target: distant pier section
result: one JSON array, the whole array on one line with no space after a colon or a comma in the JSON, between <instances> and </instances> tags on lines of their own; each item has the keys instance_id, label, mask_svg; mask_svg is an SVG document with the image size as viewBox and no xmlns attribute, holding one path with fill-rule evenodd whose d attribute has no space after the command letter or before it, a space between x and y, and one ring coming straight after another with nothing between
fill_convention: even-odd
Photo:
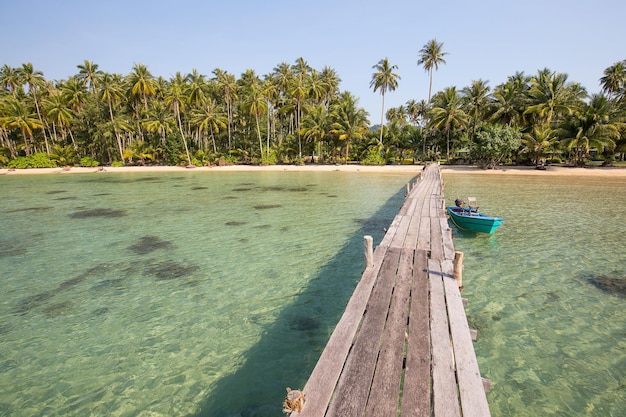
<instances>
[{"instance_id":1,"label":"distant pier section","mask_svg":"<svg viewBox=\"0 0 626 417\"><path fill-rule=\"evenodd\" d=\"M366 237L364 242L366 263L365 271L302 392L290 392L285 402L293 417L404 416L450 416L477 417L490 416L486 393L490 383L481 377L473 346L474 331L469 328L460 291L462 275L462 253L455 251L444 207L443 183L439 165L429 165L423 170L416 183L407 185L407 198L378 247L373 250L371 238Z\"/></svg>"}]
</instances>

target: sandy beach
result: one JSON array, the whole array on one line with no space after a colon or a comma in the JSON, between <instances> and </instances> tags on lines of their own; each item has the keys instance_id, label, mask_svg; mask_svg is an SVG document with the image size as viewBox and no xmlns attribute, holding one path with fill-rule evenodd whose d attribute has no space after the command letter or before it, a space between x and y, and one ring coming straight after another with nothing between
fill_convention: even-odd
<instances>
[{"instance_id":1,"label":"sandy beach","mask_svg":"<svg viewBox=\"0 0 626 417\"><path fill-rule=\"evenodd\" d=\"M176 172L259 171L326 172L336 171L378 173L413 173L421 171L422 165L393 165L375 166L353 165L276 165L266 166L232 165L228 166L202 167L190 168L174 166L157 166L99 167L46 168L32 169L18 169L14 170L0 169L0 175L51 174L96 173L100 174L132 172ZM465 174L470 173L474 174L491 175L503 174L510 175L527 175L544 176L548 175L575 176L613 176L626 177L626 168L606 167L573 168L567 167L556 167L550 166L545 170L538 170L533 167L520 166L502 167L487 170L474 166L441 166L443 174Z\"/></svg>"}]
</instances>

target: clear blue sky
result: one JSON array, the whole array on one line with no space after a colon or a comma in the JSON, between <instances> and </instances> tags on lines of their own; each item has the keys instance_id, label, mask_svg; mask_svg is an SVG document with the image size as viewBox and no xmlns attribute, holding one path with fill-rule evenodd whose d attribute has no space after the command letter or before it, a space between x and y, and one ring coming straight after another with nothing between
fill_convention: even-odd
<instances>
[{"instance_id":1,"label":"clear blue sky","mask_svg":"<svg viewBox=\"0 0 626 417\"><path fill-rule=\"evenodd\" d=\"M427 99L429 78L423 68L417 66L418 52L432 38L444 43L447 63L434 74L433 93L453 84L460 89L479 79L487 80L492 89L519 70L530 76L544 68L569 74L569 80L581 83L589 93L600 92L599 81L605 68L626 58L626 3L622 0L575 1L571 0L449 0L431 1L407 0L320 0L316 1L278 0L208 0L148 1L0 0L0 65L20 66L29 61L50 80L65 79L78 72L77 65L88 59L107 72L128 74L135 63L145 63L154 75L169 78L177 72L187 73L194 69L208 76L218 67L238 76L247 69L253 69L260 76L270 73L282 61L293 64L299 56L320 71L325 65L334 68L342 80L340 87L359 97L359 104L369 112L372 123L380 122L381 96L369 88L373 71L372 66L385 56L397 67L401 78L397 90L386 94L386 109L404 104L411 99Z\"/></svg>"}]
</instances>

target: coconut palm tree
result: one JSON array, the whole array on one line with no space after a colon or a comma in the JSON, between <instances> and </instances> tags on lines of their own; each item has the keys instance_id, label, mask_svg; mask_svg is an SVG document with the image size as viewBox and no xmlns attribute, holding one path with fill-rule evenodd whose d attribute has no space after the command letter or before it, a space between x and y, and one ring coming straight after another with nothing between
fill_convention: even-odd
<instances>
[{"instance_id":1,"label":"coconut palm tree","mask_svg":"<svg viewBox=\"0 0 626 417\"><path fill-rule=\"evenodd\" d=\"M537 115L541 120L550 125L555 117L571 115L576 108L582 105L582 99L587 96L586 92L579 84L567 82L568 74L553 72L546 68L538 72L536 76L531 78L530 83L530 88L528 92L529 104L524 114Z\"/></svg>"},{"instance_id":2,"label":"coconut palm tree","mask_svg":"<svg viewBox=\"0 0 626 417\"><path fill-rule=\"evenodd\" d=\"M177 122L179 130L184 146L187 158L188 166L192 166L190 155L181 117L181 113L183 112L188 101L188 97L186 94L186 81L180 72L177 72L174 77L170 80L169 89L165 97L165 102L173 112L175 118Z\"/></svg>"},{"instance_id":3,"label":"coconut palm tree","mask_svg":"<svg viewBox=\"0 0 626 417\"><path fill-rule=\"evenodd\" d=\"M620 95L624 96L626 85L626 60L623 60L616 63L604 70L604 76L600 80L603 91L607 93L610 99Z\"/></svg>"},{"instance_id":4,"label":"coconut palm tree","mask_svg":"<svg viewBox=\"0 0 626 417\"><path fill-rule=\"evenodd\" d=\"M321 143L332 130L332 119L326 107L322 104L316 104L308 111L302 122L301 133L305 140L312 143L312 158L311 162L314 162L315 147L316 141L319 146L318 156L322 157L321 147Z\"/></svg>"},{"instance_id":5,"label":"coconut palm tree","mask_svg":"<svg viewBox=\"0 0 626 417\"><path fill-rule=\"evenodd\" d=\"M303 103L307 96L307 93L309 81L309 73L311 68L305 60L301 57L297 59L295 64L291 67L293 74L293 81L290 86L289 94L295 102L295 126L298 137L299 149L299 157L302 158L301 130L302 108Z\"/></svg>"},{"instance_id":6,"label":"coconut palm tree","mask_svg":"<svg viewBox=\"0 0 626 417\"><path fill-rule=\"evenodd\" d=\"M469 138L469 151L471 157L472 141L479 118L482 118L489 100L489 93L490 89L487 84L488 82L481 79L471 81L471 85L462 89L463 98L465 102L467 110L466 112L471 119Z\"/></svg>"},{"instance_id":7,"label":"coconut palm tree","mask_svg":"<svg viewBox=\"0 0 626 417\"><path fill-rule=\"evenodd\" d=\"M325 66L322 71L321 76L322 80L322 84L325 91L324 96L324 100L327 107L329 106L331 101L338 96L339 92L339 85L341 81L337 74L335 70L327 66Z\"/></svg>"},{"instance_id":8,"label":"coconut palm tree","mask_svg":"<svg viewBox=\"0 0 626 417\"><path fill-rule=\"evenodd\" d=\"M37 116L33 108L27 105L22 101L12 97L10 97L6 102L0 120L0 126L7 131L18 129L21 131L24 141L24 148L27 156L30 155L30 144L34 144L33 130L43 128L43 124Z\"/></svg>"},{"instance_id":9,"label":"coconut palm tree","mask_svg":"<svg viewBox=\"0 0 626 417\"><path fill-rule=\"evenodd\" d=\"M171 133L176 129L177 123L176 119L172 114L171 109L166 106L164 102L160 101L155 101L146 116L146 119L142 122L147 132L153 133L159 135L162 149L166 149L167 145L167 135ZM122 157L129 155L124 153Z\"/></svg>"},{"instance_id":10,"label":"coconut palm tree","mask_svg":"<svg viewBox=\"0 0 626 417\"><path fill-rule=\"evenodd\" d=\"M24 63L18 71L19 76L24 84L28 84L28 89L34 101L36 113L39 120L44 138L47 153L50 152L47 135L45 129L45 124L41 114L40 105L38 98L38 91L45 86L45 79L42 71L35 70L32 63Z\"/></svg>"},{"instance_id":11,"label":"coconut palm tree","mask_svg":"<svg viewBox=\"0 0 626 417\"><path fill-rule=\"evenodd\" d=\"M10 92L15 96L22 85L18 68L11 67L5 64L0 69L0 87L6 91Z\"/></svg>"},{"instance_id":12,"label":"coconut palm tree","mask_svg":"<svg viewBox=\"0 0 626 417\"><path fill-rule=\"evenodd\" d=\"M260 157L263 158L263 146L260 128L260 117L267 109L267 102L261 81L252 69L247 69L240 79L242 84L244 94L243 103L249 115L254 116L256 127L257 135L259 143Z\"/></svg>"},{"instance_id":13,"label":"coconut palm tree","mask_svg":"<svg viewBox=\"0 0 626 417\"><path fill-rule=\"evenodd\" d=\"M44 99L42 103L43 110L47 118L52 124L54 141L58 142L57 133L57 126L61 131L61 140L65 140L68 131L69 133L75 150L78 149L73 136L71 128L71 124L75 120L76 114L68 105L62 94L56 89L50 96Z\"/></svg>"},{"instance_id":14,"label":"coconut palm tree","mask_svg":"<svg viewBox=\"0 0 626 417\"><path fill-rule=\"evenodd\" d=\"M524 134L521 139L522 145L524 145L522 152L528 153L534 157L535 166L539 166L541 158L545 155L546 150L548 149L558 140L557 131L546 124L537 124L532 127L531 131Z\"/></svg>"},{"instance_id":15,"label":"coconut palm tree","mask_svg":"<svg viewBox=\"0 0 626 417\"><path fill-rule=\"evenodd\" d=\"M523 76L523 73L518 73L512 76L504 83L497 86L491 96L491 101L488 107L489 121L505 126L521 126L523 121L523 114L526 108L527 94L529 88L530 77Z\"/></svg>"},{"instance_id":16,"label":"coconut palm tree","mask_svg":"<svg viewBox=\"0 0 626 417\"><path fill-rule=\"evenodd\" d=\"M457 92L456 87L449 87L434 96L432 106L430 110L430 127L441 130L446 136L447 140L447 151L446 156L448 161L450 158L450 138L452 131L460 129L464 129L468 122L468 116L463 109L463 105L460 94Z\"/></svg>"},{"instance_id":17,"label":"coconut palm tree","mask_svg":"<svg viewBox=\"0 0 626 417\"><path fill-rule=\"evenodd\" d=\"M604 95L594 95L591 99L590 103L585 105L583 110L575 114L564 123L559 131L561 138L561 145L565 150L570 151L574 150L578 165L582 165L583 159L589 152L590 148L596 148L600 153L605 149L611 150L615 148L616 142L620 137L620 132L618 126L617 120L612 117L610 101Z\"/></svg>"},{"instance_id":18,"label":"coconut palm tree","mask_svg":"<svg viewBox=\"0 0 626 417\"><path fill-rule=\"evenodd\" d=\"M103 73L99 68L98 64L96 64L86 59L83 64L76 65L79 70L78 79L84 86L88 87L90 91L94 94L99 84L99 80Z\"/></svg>"},{"instance_id":19,"label":"coconut palm tree","mask_svg":"<svg viewBox=\"0 0 626 417\"><path fill-rule=\"evenodd\" d=\"M227 118L220 109L217 103L214 99L208 99L205 103L203 107L192 110L191 117L191 123L196 126L202 132L209 133L211 138L214 153L217 153L217 149L214 134L227 127Z\"/></svg>"},{"instance_id":20,"label":"coconut palm tree","mask_svg":"<svg viewBox=\"0 0 626 417\"><path fill-rule=\"evenodd\" d=\"M410 122L415 126L420 126L418 127L423 128L423 124L428 114L429 106L424 99L417 102L414 100L410 100L407 104L407 111ZM424 159L426 154L426 136L424 130L422 133L422 143L423 147L422 152Z\"/></svg>"},{"instance_id":21,"label":"coconut palm tree","mask_svg":"<svg viewBox=\"0 0 626 417\"><path fill-rule=\"evenodd\" d=\"M376 70L373 74L370 84L370 88L373 88L374 93L375 91L380 90L382 98L381 117L381 127L379 143L382 145L383 141L384 113L385 106L384 105L385 93L388 91L395 91L398 85L398 81L401 79L399 75L393 71L398 69L398 65L391 65L388 58L381 59L375 66L371 67Z\"/></svg>"},{"instance_id":22,"label":"coconut palm tree","mask_svg":"<svg viewBox=\"0 0 626 417\"><path fill-rule=\"evenodd\" d=\"M432 84L432 79L433 69L437 71L440 64L446 64L444 57L447 53L442 50L444 44L443 42L439 43L436 39L432 39L425 44L419 52L419 57L417 64L423 66L425 70L429 75L429 83L428 104L431 100Z\"/></svg>"},{"instance_id":23,"label":"coconut palm tree","mask_svg":"<svg viewBox=\"0 0 626 417\"><path fill-rule=\"evenodd\" d=\"M339 141L344 141L345 145L345 162L349 160L350 145L352 140L362 140L368 131L369 122L368 118L368 114L364 109L357 106L358 99L348 92L344 92L339 97L337 101L333 106L333 113L336 121L333 123L331 132L337 137Z\"/></svg>"},{"instance_id":24,"label":"coconut palm tree","mask_svg":"<svg viewBox=\"0 0 626 417\"><path fill-rule=\"evenodd\" d=\"M228 149L232 149L232 136L234 113L233 111L234 107L234 102L237 98L237 84L234 76L223 70L217 68L212 72L215 75L214 80L216 80L218 89L225 103L226 107L228 123Z\"/></svg>"},{"instance_id":25,"label":"coconut palm tree","mask_svg":"<svg viewBox=\"0 0 626 417\"><path fill-rule=\"evenodd\" d=\"M113 109L116 103L118 103L122 101L124 97L124 92L122 86L121 76L104 73L100 79L98 91L98 96L99 100L105 102L107 106L110 119L114 134L116 139L121 160L123 161L124 151L120 134L114 122L114 114Z\"/></svg>"},{"instance_id":26,"label":"coconut palm tree","mask_svg":"<svg viewBox=\"0 0 626 417\"><path fill-rule=\"evenodd\" d=\"M128 76L127 79L130 86L130 97L138 101L140 98L144 105L144 110L148 111L148 98L154 96L156 93L156 81L146 65L142 64L135 64L131 72Z\"/></svg>"}]
</instances>

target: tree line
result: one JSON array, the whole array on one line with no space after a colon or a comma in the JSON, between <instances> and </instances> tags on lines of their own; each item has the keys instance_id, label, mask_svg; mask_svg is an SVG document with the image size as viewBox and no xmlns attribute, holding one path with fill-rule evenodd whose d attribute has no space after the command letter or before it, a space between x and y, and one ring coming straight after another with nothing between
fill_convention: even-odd
<instances>
[{"instance_id":1,"label":"tree line","mask_svg":"<svg viewBox=\"0 0 626 417\"><path fill-rule=\"evenodd\" d=\"M78 72L65 80L49 81L28 62L17 68L4 65L0 70L0 165L14 168L77 165L85 166L138 164L201 165L241 163L267 164L316 162L377 164L440 160L450 163L457 161L478 162L488 165L509 161L538 164L546 159L582 164L593 154L601 155L608 164L626 153L624 126L626 86L626 59L606 69L601 79L602 93L590 96L578 83L567 81L567 75L543 69L531 77L519 72L491 90L487 81L477 80L462 89L452 86L431 95L433 72L445 63L443 45L433 39L422 48L417 62L429 75L429 100L411 100L404 105L385 110L384 94L399 87L398 68L386 58L374 65L370 87L382 96L381 123L373 127L355 95L340 89L340 78L333 68L314 69L301 57L292 64L282 62L268 74L259 77L251 68L237 77L217 67L209 77L194 70L187 74L177 73L169 79L154 76L145 64L135 64L127 75L105 73L94 63L87 60L77 66Z\"/></svg>"}]
</instances>

